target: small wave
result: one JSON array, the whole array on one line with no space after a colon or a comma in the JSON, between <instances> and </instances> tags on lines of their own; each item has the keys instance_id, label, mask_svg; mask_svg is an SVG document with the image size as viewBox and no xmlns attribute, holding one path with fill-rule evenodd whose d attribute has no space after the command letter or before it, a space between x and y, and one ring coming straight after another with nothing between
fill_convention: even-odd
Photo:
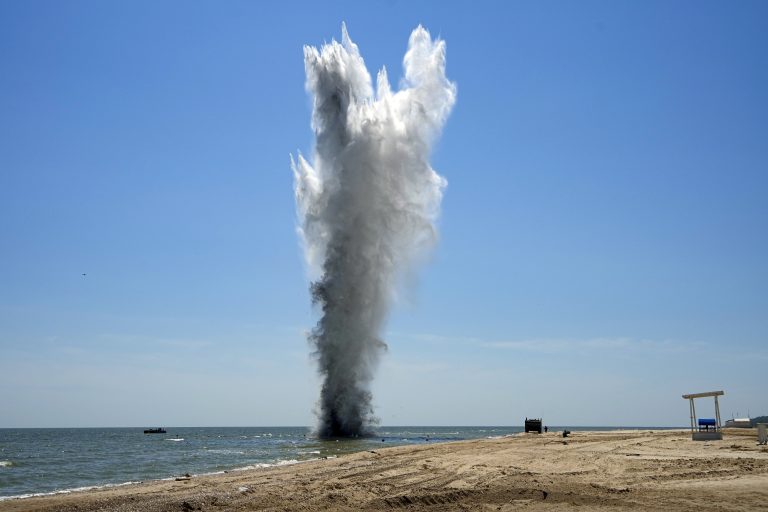
<instances>
[{"instance_id":1,"label":"small wave","mask_svg":"<svg viewBox=\"0 0 768 512\"><path fill-rule=\"evenodd\" d=\"M233 471L243 471L255 469L260 469L274 467L290 465L297 464L303 462L295 459L291 459L289 460L280 460L276 462L272 463L258 463L234 469ZM308 461L302 461L305 462L310 462Z\"/></svg>"},{"instance_id":2,"label":"small wave","mask_svg":"<svg viewBox=\"0 0 768 512\"><path fill-rule=\"evenodd\" d=\"M49 492L31 493L19 495L5 496L0 496L0 502L8 500L22 499L34 497L53 496L53 495L68 494L76 492L88 491L92 490L132 485L142 483L141 481L130 481L121 483L90 486L80 487Z\"/></svg>"},{"instance_id":3,"label":"small wave","mask_svg":"<svg viewBox=\"0 0 768 512\"><path fill-rule=\"evenodd\" d=\"M166 441L173 441L177 442L184 441L184 438L167 438Z\"/></svg>"},{"instance_id":4,"label":"small wave","mask_svg":"<svg viewBox=\"0 0 768 512\"><path fill-rule=\"evenodd\" d=\"M3 460L1 461L0 462L0 467L12 467L15 465L12 461L8 460Z\"/></svg>"}]
</instances>

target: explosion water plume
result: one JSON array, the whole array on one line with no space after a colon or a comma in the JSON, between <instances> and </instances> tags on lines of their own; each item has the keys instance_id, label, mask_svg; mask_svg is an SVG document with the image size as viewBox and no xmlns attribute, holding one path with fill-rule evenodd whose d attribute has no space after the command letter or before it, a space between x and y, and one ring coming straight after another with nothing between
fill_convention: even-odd
<instances>
[{"instance_id":1,"label":"explosion water plume","mask_svg":"<svg viewBox=\"0 0 768 512\"><path fill-rule=\"evenodd\" d=\"M312 126L316 137L312 165L300 155L292 162L300 233L311 272L316 273L310 288L313 300L323 314L309 337L314 346L322 381L318 412L320 437L344 437L366 435L374 421L370 385L380 354L386 347L380 336L398 280L436 240L435 224L446 181L428 165L431 148L455 102L456 88L445 76L445 44L419 25L411 34L403 63L405 74L400 91L392 92L384 67L378 73L375 93L363 59L342 24L342 41L323 45L320 49L304 46L306 86L313 99Z\"/></svg>"}]
</instances>

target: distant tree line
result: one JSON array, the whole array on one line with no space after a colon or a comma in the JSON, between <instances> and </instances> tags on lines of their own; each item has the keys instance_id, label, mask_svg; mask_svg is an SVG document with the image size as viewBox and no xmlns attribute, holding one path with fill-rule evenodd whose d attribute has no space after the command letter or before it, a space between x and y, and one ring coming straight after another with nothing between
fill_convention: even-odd
<instances>
[{"instance_id":1,"label":"distant tree line","mask_svg":"<svg viewBox=\"0 0 768 512\"><path fill-rule=\"evenodd\" d=\"M750 421L751 427L756 427L758 423L768 423L768 416L759 416L755 418L752 418Z\"/></svg>"}]
</instances>

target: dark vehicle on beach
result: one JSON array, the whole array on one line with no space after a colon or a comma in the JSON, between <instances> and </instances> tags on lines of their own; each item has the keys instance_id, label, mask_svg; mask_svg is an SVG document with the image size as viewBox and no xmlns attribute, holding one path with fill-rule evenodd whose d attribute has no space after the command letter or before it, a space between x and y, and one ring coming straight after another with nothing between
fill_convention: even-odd
<instances>
[{"instance_id":1,"label":"dark vehicle on beach","mask_svg":"<svg viewBox=\"0 0 768 512\"><path fill-rule=\"evenodd\" d=\"M542 432L542 418L536 419L532 419L526 418L524 427L526 433L531 432L535 432L541 434Z\"/></svg>"},{"instance_id":2,"label":"dark vehicle on beach","mask_svg":"<svg viewBox=\"0 0 768 512\"><path fill-rule=\"evenodd\" d=\"M168 432L163 428L161 427L157 428L153 428L145 429L144 432L146 434L163 434Z\"/></svg>"}]
</instances>

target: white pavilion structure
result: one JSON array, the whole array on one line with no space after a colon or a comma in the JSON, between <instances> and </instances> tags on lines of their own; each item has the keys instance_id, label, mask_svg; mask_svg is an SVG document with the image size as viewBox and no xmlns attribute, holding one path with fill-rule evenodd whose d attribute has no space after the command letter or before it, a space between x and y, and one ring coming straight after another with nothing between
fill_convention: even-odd
<instances>
[{"instance_id":1,"label":"white pavilion structure","mask_svg":"<svg viewBox=\"0 0 768 512\"><path fill-rule=\"evenodd\" d=\"M689 400L691 429L692 437L693 440L721 440L722 438L720 415L718 397L724 395L724 391L715 391L682 395L682 398ZM697 398L705 398L713 396L715 408L715 418L705 418L697 419L694 400Z\"/></svg>"}]
</instances>

